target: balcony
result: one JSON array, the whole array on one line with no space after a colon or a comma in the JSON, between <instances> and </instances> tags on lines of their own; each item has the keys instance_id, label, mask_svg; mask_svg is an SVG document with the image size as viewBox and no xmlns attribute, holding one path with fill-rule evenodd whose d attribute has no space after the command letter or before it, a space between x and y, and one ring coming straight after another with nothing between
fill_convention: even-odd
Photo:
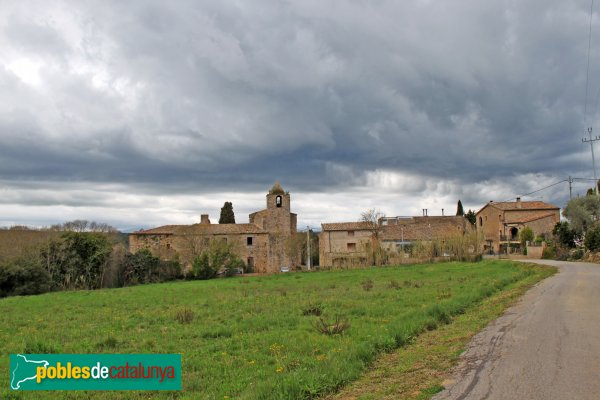
<instances>
[{"instance_id":1,"label":"balcony","mask_svg":"<svg viewBox=\"0 0 600 400\"><path fill-rule=\"evenodd\" d=\"M519 237L516 235L500 235L500 241L503 242L508 242L506 241L513 242L520 242Z\"/></svg>"}]
</instances>

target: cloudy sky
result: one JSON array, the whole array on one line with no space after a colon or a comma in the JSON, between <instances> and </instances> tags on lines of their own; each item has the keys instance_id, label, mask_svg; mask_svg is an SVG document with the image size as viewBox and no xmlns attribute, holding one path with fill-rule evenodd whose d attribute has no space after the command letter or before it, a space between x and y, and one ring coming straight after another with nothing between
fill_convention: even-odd
<instances>
[{"instance_id":1,"label":"cloudy sky","mask_svg":"<svg viewBox=\"0 0 600 400\"><path fill-rule=\"evenodd\" d=\"M78 218L106 222L126 230L172 223L194 223L205 211L215 220L224 201L233 201L237 222L247 222L247 213L264 208L265 194L276 179L289 191L301 226L358 219L361 211L374 207L389 215L418 215L426 207L431 215L455 212L458 198L466 208L478 209L489 200L503 201L571 177L592 178L590 147L581 143L587 127L600 122L600 4L593 12L587 110L585 101L590 5L588 0L321 1L48 1L0 0L0 227L16 224L46 225ZM567 182L523 199L540 199L563 206L569 195ZM583 193L591 182L575 181L573 194Z\"/></svg>"}]
</instances>

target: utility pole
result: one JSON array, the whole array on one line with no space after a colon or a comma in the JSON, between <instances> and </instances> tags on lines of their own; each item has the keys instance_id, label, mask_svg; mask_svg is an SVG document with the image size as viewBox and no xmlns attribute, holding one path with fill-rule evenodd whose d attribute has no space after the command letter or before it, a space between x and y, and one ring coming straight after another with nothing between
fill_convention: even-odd
<instances>
[{"instance_id":1,"label":"utility pole","mask_svg":"<svg viewBox=\"0 0 600 400\"><path fill-rule=\"evenodd\" d=\"M310 228L311 227L307 226L307 269L310 270L311 270L311 256L310 237Z\"/></svg>"},{"instance_id":2,"label":"utility pole","mask_svg":"<svg viewBox=\"0 0 600 400\"><path fill-rule=\"evenodd\" d=\"M572 187L573 179L570 175L568 178L569 188L570 195L570 199L572 199Z\"/></svg>"},{"instance_id":3,"label":"utility pole","mask_svg":"<svg viewBox=\"0 0 600 400\"><path fill-rule=\"evenodd\" d=\"M405 228L401 227L401 243L402 253L402 257L404 257L404 229Z\"/></svg>"},{"instance_id":4,"label":"utility pole","mask_svg":"<svg viewBox=\"0 0 600 400\"><path fill-rule=\"evenodd\" d=\"M594 178L594 191L596 195L596 196L600 196L598 192L598 183L595 164L594 148L593 145L595 141L599 141L600 137L598 135L594 138L592 138L592 127L588 128L589 139L583 138L582 139L582 143L586 143L589 142L591 150L593 166Z\"/></svg>"}]
</instances>

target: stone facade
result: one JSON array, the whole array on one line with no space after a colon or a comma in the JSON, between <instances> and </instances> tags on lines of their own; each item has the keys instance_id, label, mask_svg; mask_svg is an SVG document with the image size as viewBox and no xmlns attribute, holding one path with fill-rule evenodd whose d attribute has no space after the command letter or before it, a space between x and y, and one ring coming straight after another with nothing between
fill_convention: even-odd
<instances>
[{"instance_id":1,"label":"stone facade","mask_svg":"<svg viewBox=\"0 0 600 400\"><path fill-rule=\"evenodd\" d=\"M499 253L501 247L509 245L516 246L520 244L519 234L523 228L530 227L536 235L550 235L556 223L560 221L560 208L551 204L540 201L522 201L518 197L515 202L496 202L490 201L476 213L476 224L478 232L484 237L484 251Z\"/></svg>"},{"instance_id":2,"label":"stone facade","mask_svg":"<svg viewBox=\"0 0 600 400\"><path fill-rule=\"evenodd\" d=\"M402 246L411 244L416 241L428 241L442 239L458 235L463 235L472 231L471 225L463 216L424 216L422 217L384 217L379 222L379 236L382 247L391 252L398 252ZM367 261L366 248L367 244L373 240L373 226L366 222L346 222L344 223L330 223L322 224L322 231L319 237L319 243L320 265L325 266L335 266L347 264L360 264Z\"/></svg>"},{"instance_id":3,"label":"stone facade","mask_svg":"<svg viewBox=\"0 0 600 400\"><path fill-rule=\"evenodd\" d=\"M211 224L208 215L202 215L200 224L189 225L168 225L156 228L136 232L129 235L129 250L134 253L144 248L148 249L155 255L163 259L171 259L177 255L184 264L190 265L193 259L209 246L212 240L223 240L227 242L241 259L257 273L272 273L279 272L281 267L285 266L293 268L299 265L299 256L294 254L289 254L289 243L297 228L297 215L291 212L291 200L290 195L276 182L266 196L266 209L250 214L248 224Z\"/></svg>"},{"instance_id":4,"label":"stone facade","mask_svg":"<svg viewBox=\"0 0 600 400\"><path fill-rule=\"evenodd\" d=\"M348 222L344 223L334 223L322 224L322 230L319 236L319 264L322 266L336 266L344 264L361 264L366 262L367 257L365 253L365 247L372 239L372 231L369 223L362 222Z\"/></svg>"}]
</instances>

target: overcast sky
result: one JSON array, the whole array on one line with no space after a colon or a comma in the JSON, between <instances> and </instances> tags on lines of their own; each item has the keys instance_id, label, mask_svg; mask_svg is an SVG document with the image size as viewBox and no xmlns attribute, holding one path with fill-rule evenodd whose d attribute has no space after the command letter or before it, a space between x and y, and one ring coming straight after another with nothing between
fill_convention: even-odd
<instances>
[{"instance_id":1,"label":"overcast sky","mask_svg":"<svg viewBox=\"0 0 600 400\"><path fill-rule=\"evenodd\" d=\"M109 223L125 230L169 224L198 222L200 213L209 213L214 222L224 201L233 202L237 222L248 222L248 213L264 208L266 192L277 179L292 196L292 210L299 214L299 225L317 227L323 222L354 221L368 208L376 208L388 215L418 215L427 207L430 215L455 212L458 198L466 208L479 209L489 200L506 200L571 177L593 177L590 147L581 143L587 127L600 122L600 7L593 14L587 116L585 106L590 0L483 1L479 0L349 1L46 1L0 0L0 225L46 225L79 218ZM569 195L567 182L523 199L539 199L563 206ZM579 181L573 185L574 194L583 193L591 183Z\"/></svg>"}]
</instances>

